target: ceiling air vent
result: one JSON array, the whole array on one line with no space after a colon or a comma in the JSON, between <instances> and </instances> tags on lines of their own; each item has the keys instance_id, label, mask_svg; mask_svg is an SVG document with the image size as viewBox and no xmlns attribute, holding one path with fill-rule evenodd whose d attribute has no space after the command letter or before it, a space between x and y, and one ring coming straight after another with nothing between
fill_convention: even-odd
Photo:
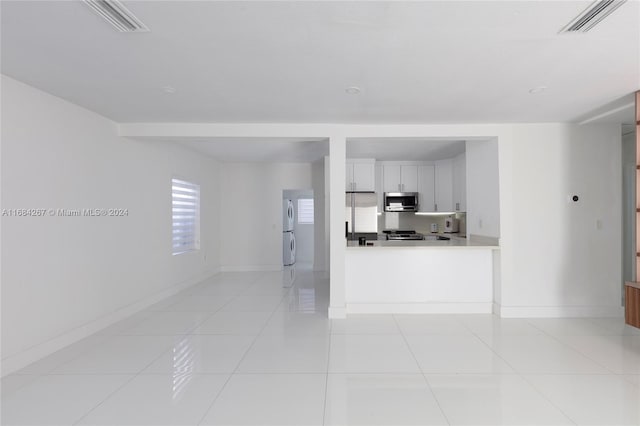
<instances>
[{"instance_id":1,"label":"ceiling air vent","mask_svg":"<svg viewBox=\"0 0 640 426\"><path fill-rule=\"evenodd\" d=\"M147 32L150 30L124 6L117 0L83 0L85 4L86 4L120 32Z\"/></svg>"},{"instance_id":2,"label":"ceiling air vent","mask_svg":"<svg viewBox=\"0 0 640 426\"><path fill-rule=\"evenodd\" d=\"M582 32L586 32L590 30L594 27L623 4L627 0L600 0L593 3L585 10L560 31L560 33Z\"/></svg>"}]
</instances>

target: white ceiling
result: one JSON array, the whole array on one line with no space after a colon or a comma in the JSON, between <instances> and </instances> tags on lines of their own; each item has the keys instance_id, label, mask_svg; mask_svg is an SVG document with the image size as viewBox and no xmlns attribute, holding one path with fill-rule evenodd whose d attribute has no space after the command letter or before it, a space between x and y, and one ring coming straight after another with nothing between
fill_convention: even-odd
<instances>
[{"instance_id":1,"label":"white ceiling","mask_svg":"<svg viewBox=\"0 0 640 426\"><path fill-rule=\"evenodd\" d=\"M254 138L248 137L238 138L219 137L213 138L184 138L180 140L154 137L156 138L136 138L153 143L159 141L176 142L223 162L314 162L329 154L328 139L272 138ZM465 152L465 141L461 140L410 138L349 138L346 145L346 158L371 158L381 161L400 161L404 160L431 161L450 158Z\"/></svg>"},{"instance_id":2,"label":"white ceiling","mask_svg":"<svg viewBox=\"0 0 640 426\"><path fill-rule=\"evenodd\" d=\"M371 1L344 2L316 1L128 1L124 2L152 31L148 33L126 34L116 32L79 1L1 1L1 72L121 122L273 122L396 123L550 122L583 120L592 112L640 89L640 2L630 0L587 35L558 35L558 30L591 3L587 1ZM361 87L360 95L345 94L348 85ZM544 93L530 95L529 89L540 86L549 87ZM161 87L174 86L175 94L163 93ZM626 111L619 120L627 120L632 111Z\"/></svg>"},{"instance_id":3,"label":"white ceiling","mask_svg":"<svg viewBox=\"0 0 640 426\"><path fill-rule=\"evenodd\" d=\"M190 138L182 140L170 140L173 142L177 142L189 147L194 150L225 162L313 162L329 154L328 140L322 139L274 138ZM151 143L159 139L153 138Z\"/></svg>"},{"instance_id":4,"label":"white ceiling","mask_svg":"<svg viewBox=\"0 0 640 426\"><path fill-rule=\"evenodd\" d=\"M348 158L374 158L381 161L408 160L424 161L425 160L432 161L450 158L465 152L465 141L437 140L418 139L412 138L365 138L361 139L355 138L347 141L346 149Z\"/></svg>"}]
</instances>

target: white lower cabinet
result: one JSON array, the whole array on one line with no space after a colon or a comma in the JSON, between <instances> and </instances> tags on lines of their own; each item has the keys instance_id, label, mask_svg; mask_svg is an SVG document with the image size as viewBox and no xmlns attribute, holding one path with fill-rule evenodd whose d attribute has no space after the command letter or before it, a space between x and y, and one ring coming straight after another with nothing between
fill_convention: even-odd
<instances>
[{"instance_id":1,"label":"white lower cabinet","mask_svg":"<svg viewBox=\"0 0 640 426\"><path fill-rule=\"evenodd\" d=\"M493 304L493 277L494 249L490 247L374 247L368 248L352 247L346 248L345 261L345 295L348 313L390 314L397 313L491 313ZM398 271L402 271L402 279L393 280L393 285L389 285L389 277L398 277Z\"/></svg>"}]
</instances>

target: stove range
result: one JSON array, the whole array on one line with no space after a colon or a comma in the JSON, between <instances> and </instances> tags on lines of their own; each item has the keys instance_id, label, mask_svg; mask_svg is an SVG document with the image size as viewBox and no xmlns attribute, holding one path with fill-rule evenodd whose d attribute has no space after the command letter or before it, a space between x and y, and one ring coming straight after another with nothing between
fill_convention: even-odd
<instances>
[{"instance_id":1,"label":"stove range","mask_svg":"<svg viewBox=\"0 0 640 426\"><path fill-rule=\"evenodd\" d=\"M384 230L383 233L385 233L387 240L424 240L424 235L417 232L413 230Z\"/></svg>"}]
</instances>

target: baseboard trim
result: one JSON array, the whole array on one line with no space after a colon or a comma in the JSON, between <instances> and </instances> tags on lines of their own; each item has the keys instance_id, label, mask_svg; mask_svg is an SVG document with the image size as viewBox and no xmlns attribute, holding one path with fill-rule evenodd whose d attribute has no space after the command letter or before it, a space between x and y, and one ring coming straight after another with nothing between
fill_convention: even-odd
<instances>
[{"instance_id":1,"label":"baseboard trim","mask_svg":"<svg viewBox=\"0 0 640 426\"><path fill-rule=\"evenodd\" d=\"M495 303L494 313L503 318L572 318L595 317L624 317L624 308L613 306L502 306Z\"/></svg>"},{"instance_id":2,"label":"baseboard trim","mask_svg":"<svg viewBox=\"0 0 640 426\"><path fill-rule=\"evenodd\" d=\"M130 304L115 311L44 342L31 347L25 350L2 359L2 366L1 377L5 376L21 369L55 352L94 334L144 309L219 273L219 268L208 271L200 276L194 277L169 287L156 294Z\"/></svg>"},{"instance_id":3,"label":"baseboard trim","mask_svg":"<svg viewBox=\"0 0 640 426\"><path fill-rule=\"evenodd\" d=\"M347 314L347 309L345 306L337 307L332 307L330 306L328 310L328 318L331 319L342 319L346 318Z\"/></svg>"},{"instance_id":4,"label":"baseboard trim","mask_svg":"<svg viewBox=\"0 0 640 426\"><path fill-rule=\"evenodd\" d=\"M452 314L463 313L467 314L476 313L492 313L492 303L488 302L486 303L401 303L379 304L349 303L346 307L347 314Z\"/></svg>"},{"instance_id":5,"label":"baseboard trim","mask_svg":"<svg viewBox=\"0 0 640 426\"><path fill-rule=\"evenodd\" d=\"M228 265L226 266L221 266L220 269L221 272L264 272L279 271L283 270L283 265L242 265L238 266L234 265Z\"/></svg>"}]
</instances>

